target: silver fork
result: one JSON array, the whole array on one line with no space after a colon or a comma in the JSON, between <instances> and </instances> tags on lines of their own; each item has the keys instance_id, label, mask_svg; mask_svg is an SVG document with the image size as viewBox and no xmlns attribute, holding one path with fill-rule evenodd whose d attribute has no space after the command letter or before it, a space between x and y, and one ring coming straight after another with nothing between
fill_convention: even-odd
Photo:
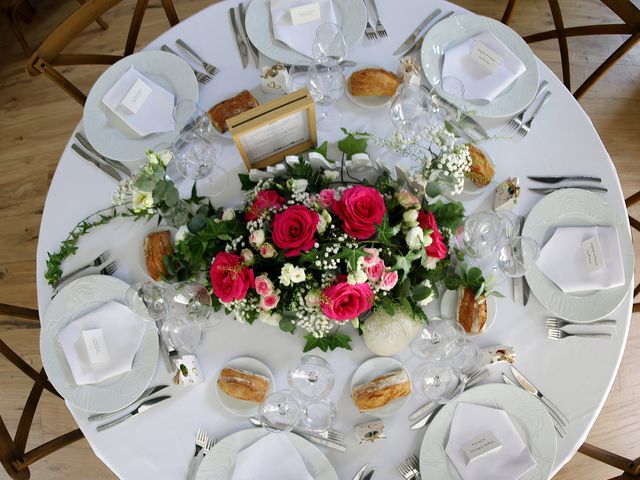
<instances>
[{"instance_id":1,"label":"silver fork","mask_svg":"<svg viewBox=\"0 0 640 480\"><path fill-rule=\"evenodd\" d=\"M546 318L546 327L549 328L562 329L569 325L577 325L571 322L556 318ZM610 326L616 326L616 320L601 320L599 321L591 322L587 324L579 324L582 325Z\"/></svg>"},{"instance_id":2,"label":"silver fork","mask_svg":"<svg viewBox=\"0 0 640 480\"><path fill-rule=\"evenodd\" d=\"M363 1L367 15L367 22L365 31L365 35L370 39L373 40L377 39L377 35L375 30L372 26L369 19L369 11L366 0L363 0Z\"/></svg>"},{"instance_id":3,"label":"silver fork","mask_svg":"<svg viewBox=\"0 0 640 480\"><path fill-rule=\"evenodd\" d=\"M60 278L56 285L57 286L78 273L92 267L96 267L101 265L108 260L110 256L110 251L106 250L88 264L73 271L66 274Z\"/></svg>"},{"instance_id":4,"label":"silver fork","mask_svg":"<svg viewBox=\"0 0 640 480\"><path fill-rule=\"evenodd\" d=\"M190 54L197 60L202 64L206 72L207 72L213 76L217 75L220 71L217 67L213 65L208 63L200 56L185 42L181 39L177 39L176 44Z\"/></svg>"},{"instance_id":5,"label":"silver fork","mask_svg":"<svg viewBox=\"0 0 640 480\"><path fill-rule=\"evenodd\" d=\"M211 450L217 443L217 439L212 439L210 434L206 444L202 449L200 455L196 455L194 464L191 475L187 480L194 480L196 477L201 463L204 458Z\"/></svg>"},{"instance_id":6,"label":"silver fork","mask_svg":"<svg viewBox=\"0 0 640 480\"><path fill-rule=\"evenodd\" d=\"M195 473L197 472L196 465L199 455L203 448L207 447L211 439L210 438L206 430L202 429L199 429L196 435L195 442L195 451L190 463L188 472L187 477L188 480L195 478Z\"/></svg>"},{"instance_id":7,"label":"silver fork","mask_svg":"<svg viewBox=\"0 0 640 480\"><path fill-rule=\"evenodd\" d=\"M607 333L568 333L564 331L557 328L548 328L548 338L553 339L561 339L572 336L581 337L600 338L604 338L608 339L611 338L611 334Z\"/></svg>"},{"instance_id":8,"label":"silver fork","mask_svg":"<svg viewBox=\"0 0 640 480\"><path fill-rule=\"evenodd\" d=\"M344 434L341 432L334 430L329 430L318 433L320 436L329 440L331 440L337 442L342 442L344 439Z\"/></svg>"},{"instance_id":9,"label":"silver fork","mask_svg":"<svg viewBox=\"0 0 640 480\"><path fill-rule=\"evenodd\" d=\"M377 19L376 27L376 33L382 37L387 37L387 32L381 22L379 13L376 5L375 0L370 0L372 6L374 11L374 13Z\"/></svg>"},{"instance_id":10,"label":"silver fork","mask_svg":"<svg viewBox=\"0 0 640 480\"><path fill-rule=\"evenodd\" d=\"M208 84L213 78L209 75L199 71L193 67L187 62L192 69L195 75L198 82L204 85ZM161 45L161 50L166 52L171 53L181 58L182 58L178 53L165 44Z\"/></svg>"},{"instance_id":11,"label":"silver fork","mask_svg":"<svg viewBox=\"0 0 640 480\"><path fill-rule=\"evenodd\" d=\"M112 275L117 269L117 262L113 261L101 269L99 270L98 274L103 275ZM61 280L55 287L52 293L51 298L52 299L56 297L60 290L60 286L64 284ZM71 278L70 273L67 277L67 280ZM77 274L79 272L73 272Z\"/></svg>"},{"instance_id":12,"label":"silver fork","mask_svg":"<svg viewBox=\"0 0 640 480\"><path fill-rule=\"evenodd\" d=\"M418 461L416 455L412 455L409 457L397 467L400 474L407 480L421 480L421 476L418 469L413 465L417 465Z\"/></svg>"},{"instance_id":13,"label":"silver fork","mask_svg":"<svg viewBox=\"0 0 640 480\"><path fill-rule=\"evenodd\" d=\"M507 131L512 131L514 132L520 129L523 123L526 112L529 106L527 106L521 113L511 118L509 122L506 127ZM540 85L535 96L531 103L534 103L539 96L545 91L548 86L548 83L545 79Z\"/></svg>"},{"instance_id":14,"label":"silver fork","mask_svg":"<svg viewBox=\"0 0 640 480\"><path fill-rule=\"evenodd\" d=\"M526 136L529 132L533 121L535 117L542 107L547 103L551 96L551 92L546 92L541 102L537 105L528 121L522 124L518 130L518 134L522 136L522 137Z\"/></svg>"}]
</instances>

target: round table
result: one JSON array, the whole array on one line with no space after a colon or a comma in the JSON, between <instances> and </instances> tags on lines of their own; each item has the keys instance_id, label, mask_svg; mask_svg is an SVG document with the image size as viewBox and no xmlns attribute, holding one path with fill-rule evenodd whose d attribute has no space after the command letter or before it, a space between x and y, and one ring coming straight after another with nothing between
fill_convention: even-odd
<instances>
[{"instance_id":1,"label":"round table","mask_svg":"<svg viewBox=\"0 0 640 480\"><path fill-rule=\"evenodd\" d=\"M218 369L234 357L248 355L264 361L275 374L277 388L286 388L286 370L301 354L304 340L258 322L251 326L238 323L229 318L208 332L198 355L207 380L196 387L175 387L172 400L101 434L87 421L88 413L68 406L98 457L121 478L183 479L193 452L195 432L203 426L219 439L241 429L252 428L247 421L224 411L214 391ZM506 298L498 300L498 318L490 330L477 340L481 347L501 344L515 347L518 368L566 414L570 421L566 438L558 440L554 474L573 456L586 437L606 399L621 360L628 333L632 300L630 293L610 317L618 322L611 340L570 339L555 341L546 338L544 320L549 314L533 296L526 307L513 304L510 284L501 287ZM540 113L529 135L522 139L492 141L482 145L496 161L498 182L509 176L520 176L523 191L515 212L524 216L541 197L528 191L528 175L596 174L610 191L605 196L617 215L626 216L621 188L612 162L587 115L562 84L545 65L539 62L541 80L549 80L552 99ZM346 433L347 453L324 450L341 479L351 478L365 462L376 465L376 478L399 478L395 467L410 454L418 452L424 431L409 431L408 415L424 402L415 394L395 416L385 419L387 439L368 445L358 445L352 433L353 426L371 417L359 414L350 399L350 376L360 363L373 356L359 338L353 338L353 351L311 352L327 358L336 372L336 383L331 397L339 406L335 428ZM43 278L47 251L53 251L81 218L109 205L116 182L77 157L70 149L71 140L62 156L49 190L42 220L37 253L38 303L42 319L50 301L51 290ZM156 50L164 43L172 45L176 38L182 38L222 71L210 84L200 87L200 105L206 108L242 90L259 86L258 71L253 65L243 70L226 11L236 3L224 1L211 6L184 21L147 46ZM434 9L463 11L458 7L442 1L404 0L401 9L393 0L376 0L390 37L373 42L364 39L347 57L361 65L377 64L395 72L399 59L391 54L414 27ZM142 279L139 258L143 234L154 226L125 221L114 223L83 239L77 255L66 262L65 270L86 263L108 246L120 264L115 276L129 282ZM344 113L342 125L352 130L384 134L389 130L388 110L362 110L343 97L339 104ZM221 155L230 174L226 201L239 198L240 185L235 174L246 170L232 141L225 141ZM494 194L489 192L464 203L468 212L490 207ZM168 382L170 375L160 361L152 385ZM417 362L407 349L396 356L412 371ZM505 121L482 122L491 135L499 132ZM342 135L338 129L328 134L320 133L320 141L336 142ZM499 382L502 368L494 367L489 381ZM200 185L201 192L206 192L208 185Z\"/></svg>"}]
</instances>

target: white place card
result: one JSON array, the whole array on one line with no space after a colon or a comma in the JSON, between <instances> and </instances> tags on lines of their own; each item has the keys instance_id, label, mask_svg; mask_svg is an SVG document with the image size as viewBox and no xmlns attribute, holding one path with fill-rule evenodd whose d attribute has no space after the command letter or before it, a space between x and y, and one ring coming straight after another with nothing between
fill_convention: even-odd
<instances>
[{"instance_id":1,"label":"white place card","mask_svg":"<svg viewBox=\"0 0 640 480\"><path fill-rule=\"evenodd\" d=\"M470 54L470 57L478 64L486 68L489 72L493 73L503 63L503 58L496 52L483 43L478 41L477 40L473 49Z\"/></svg>"},{"instance_id":2,"label":"white place card","mask_svg":"<svg viewBox=\"0 0 640 480\"><path fill-rule=\"evenodd\" d=\"M86 349L88 359L91 366L104 365L110 361L110 357L104 337L103 331L100 327L95 329L85 330L82 333L83 342Z\"/></svg>"},{"instance_id":3,"label":"white place card","mask_svg":"<svg viewBox=\"0 0 640 480\"><path fill-rule=\"evenodd\" d=\"M586 268L588 273L598 272L605 268L605 263L598 235L595 235L582 242L581 247L584 256Z\"/></svg>"},{"instance_id":4,"label":"white place card","mask_svg":"<svg viewBox=\"0 0 640 480\"><path fill-rule=\"evenodd\" d=\"M142 79L138 78L121 101L120 105L131 113L137 113L148 98L152 92L152 88L143 81Z\"/></svg>"},{"instance_id":5,"label":"white place card","mask_svg":"<svg viewBox=\"0 0 640 480\"><path fill-rule=\"evenodd\" d=\"M290 10L291 20L293 25L299 25L317 21L321 19L321 15L320 4L317 2L311 3L292 8Z\"/></svg>"},{"instance_id":6,"label":"white place card","mask_svg":"<svg viewBox=\"0 0 640 480\"><path fill-rule=\"evenodd\" d=\"M486 432L465 443L463 443L461 447L463 451L467 464L477 459L484 457L501 449L502 445L492 432Z\"/></svg>"}]
</instances>

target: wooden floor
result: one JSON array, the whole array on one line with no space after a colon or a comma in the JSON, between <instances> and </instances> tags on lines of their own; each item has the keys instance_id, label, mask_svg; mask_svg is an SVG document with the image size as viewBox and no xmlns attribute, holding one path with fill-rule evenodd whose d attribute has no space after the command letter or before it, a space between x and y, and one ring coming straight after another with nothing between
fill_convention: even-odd
<instances>
[{"instance_id":1,"label":"wooden floor","mask_svg":"<svg viewBox=\"0 0 640 480\"><path fill-rule=\"evenodd\" d=\"M81 108L44 78L30 78L25 74L22 52L4 22L0 19L0 164L2 171L0 178L0 301L36 308L35 291L35 256L40 219L48 185L66 141L81 115ZM636 47L585 96L581 103L596 127L617 167L626 197L640 188L640 48ZM606 404L589 437L590 442L630 457L640 455L640 377L637 366L640 362L640 318L636 318L618 376ZM93 454L86 442L82 441L38 463L32 470L34 479L109 479L115 477ZM118 52L122 48L134 1L126 0L104 17L111 27L104 33L94 25L69 50L78 51ZM577 84L622 42L620 36L608 36L595 39L571 39L573 73ZM0 359L0 411L10 430L14 431L29 386L6 361ZM32 430L31 445L74 428L74 423L63 404L46 396ZM38 0L38 12L26 37L34 46L55 25L78 5L73 1ZM546 0L521 0L511 24L521 35L550 28L552 23ZM0 336L33 365L39 366L38 331L14 325L0 318ZM596 0L562 0L567 25L617 20ZM617 472L578 454L555 478L565 480L611 478ZM157 0L150 0L151 8L144 23L139 44L143 45L168 27ZM478 13L499 19L505 0L457 0L460 4ZM560 62L556 43L549 41L534 46L535 53L559 75ZM209 4L211 0L174 0L179 15L184 19ZM100 72L100 67L71 72L69 77L86 91Z\"/></svg>"}]
</instances>

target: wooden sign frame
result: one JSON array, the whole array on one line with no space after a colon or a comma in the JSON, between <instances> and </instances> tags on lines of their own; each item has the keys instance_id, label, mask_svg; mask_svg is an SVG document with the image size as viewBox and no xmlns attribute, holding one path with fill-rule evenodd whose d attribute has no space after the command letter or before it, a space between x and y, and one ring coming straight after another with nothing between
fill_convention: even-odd
<instances>
[{"instance_id":1,"label":"wooden sign frame","mask_svg":"<svg viewBox=\"0 0 640 480\"><path fill-rule=\"evenodd\" d=\"M227 126L248 170L254 168L258 169L281 162L288 155L295 155L316 146L317 140L315 105L307 89L304 88L237 115L227 120Z\"/></svg>"}]
</instances>

